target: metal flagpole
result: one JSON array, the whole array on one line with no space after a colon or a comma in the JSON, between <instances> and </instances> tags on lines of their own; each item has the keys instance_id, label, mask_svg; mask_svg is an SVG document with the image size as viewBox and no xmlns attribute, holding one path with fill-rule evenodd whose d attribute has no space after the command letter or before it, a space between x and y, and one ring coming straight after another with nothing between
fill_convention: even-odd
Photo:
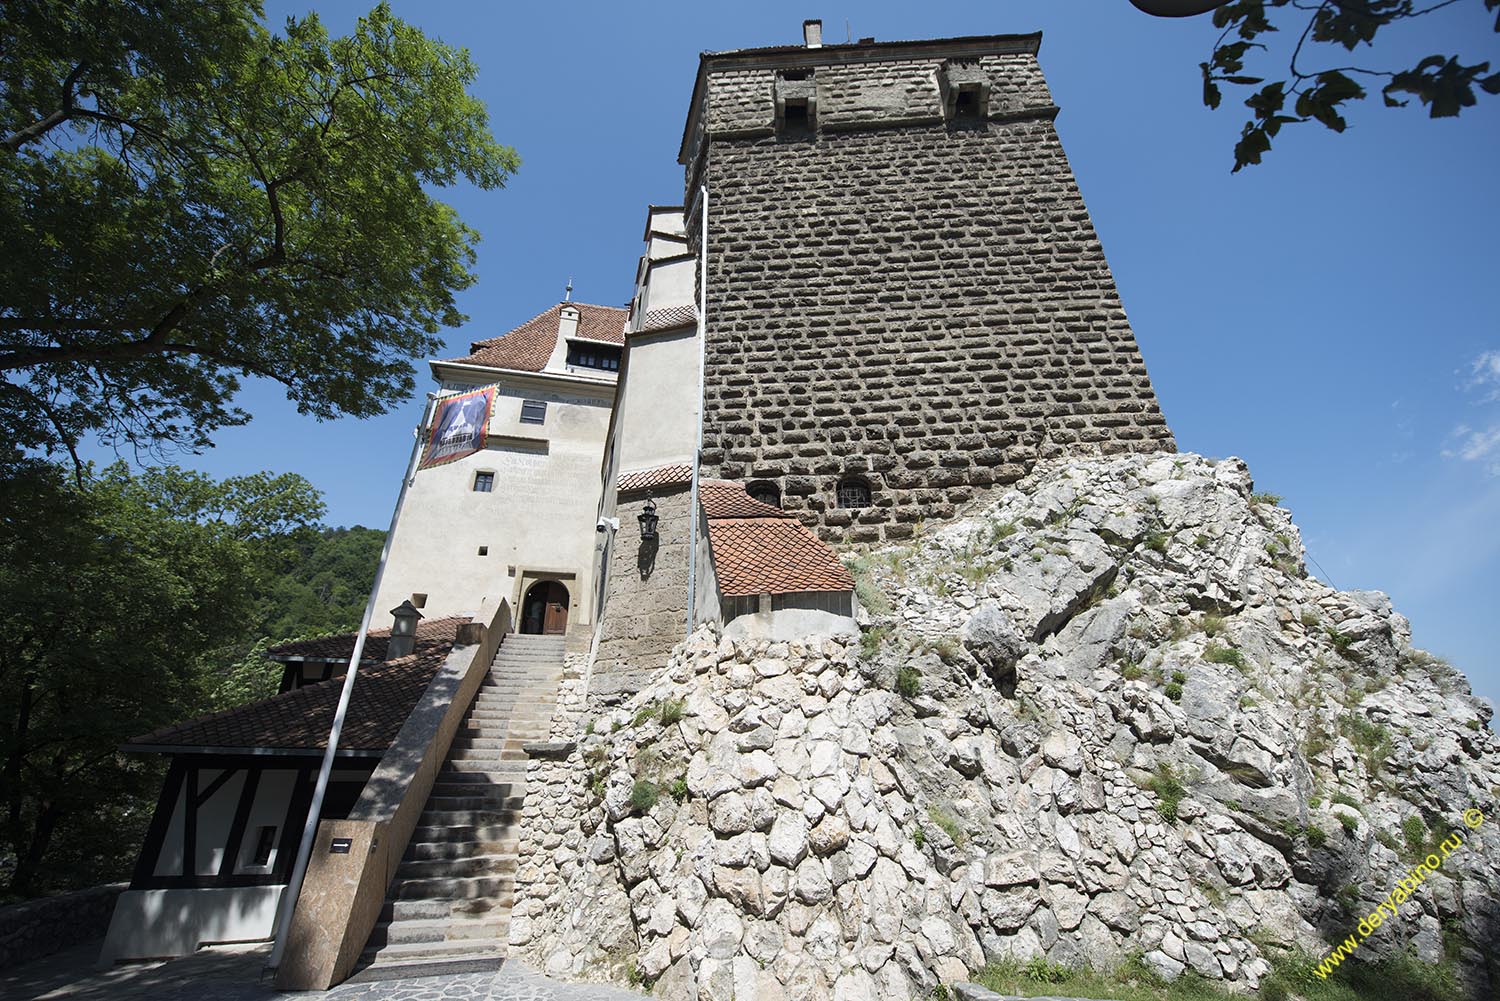
<instances>
[{"instance_id":1,"label":"metal flagpole","mask_svg":"<svg viewBox=\"0 0 1500 1001\"><path fill-rule=\"evenodd\" d=\"M365 643L404 499L414 476L426 429L437 393L428 393L421 421L415 431L413 447L390 522L371 589L350 659L309 808L290 880L281 898L274 928L274 944L266 969L273 971L279 968L286 946L292 917L309 862L321 810L356 678Z\"/></svg>"}]
</instances>

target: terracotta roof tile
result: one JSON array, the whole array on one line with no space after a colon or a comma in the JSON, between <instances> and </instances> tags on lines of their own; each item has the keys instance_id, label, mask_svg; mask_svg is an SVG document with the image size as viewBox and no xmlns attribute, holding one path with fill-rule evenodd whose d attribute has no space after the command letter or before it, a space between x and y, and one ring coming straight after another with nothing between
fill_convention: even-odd
<instances>
[{"instance_id":1,"label":"terracotta roof tile","mask_svg":"<svg viewBox=\"0 0 1500 1001\"><path fill-rule=\"evenodd\" d=\"M247 705L155 731L129 741L127 748L259 748L296 751L321 751L326 747L327 737L341 693L342 675ZM396 660L362 667L353 692L340 741L341 751L386 751L451 649L458 623L469 621L465 616L435 620L413 654ZM329 639L341 642L346 653L352 648L353 633ZM441 624L445 633L430 628Z\"/></svg>"},{"instance_id":2,"label":"terracotta roof tile","mask_svg":"<svg viewBox=\"0 0 1500 1001\"><path fill-rule=\"evenodd\" d=\"M542 372L556 345L561 311L566 304L576 307L580 312L577 333L580 338L614 344L624 344L624 324L628 313L627 309L580 303L560 303L499 337L472 342L469 356L448 360L454 363L535 372Z\"/></svg>"},{"instance_id":3,"label":"terracotta roof tile","mask_svg":"<svg viewBox=\"0 0 1500 1001\"><path fill-rule=\"evenodd\" d=\"M644 333L697 324L697 308L691 305L686 305L649 311L644 318L639 332Z\"/></svg>"},{"instance_id":4,"label":"terracotta roof tile","mask_svg":"<svg viewBox=\"0 0 1500 1001\"><path fill-rule=\"evenodd\" d=\"M815 591L850 591L855 586L851 574L830 548L795 519L751 518L709 519L709 531L719 591L727 596Z\"/></svg>"},{"instance_id":5,"label":"terracotta roof tile","mask_svg":"<svg viewBox=\"0 0 1500 1001\"><path fill-rule=\"evenodd\" d=\"M700 482L699 495L705 514L709 519L722 518L788 518L787 513L779 507L758 501L750 497L740 484L723 481L704 480Z\"/></svg>"},{"instance_id":6,"label":"terracotta roof tile","mask_svg":"<svg viewBox=\"0 0 1500 1001\"><path fill-rule=\"evenodd\" d=\"M670 485L678 485L690 483L692 479L692 467L686 464L658 466L643 470L621 474L617 481L617 491L621 493Z\"/></svg>"},{"instance_id":7,"label":"terracotta roof tile","mask_svg":"<svg viewBox=\"0 0 1500 1001\"><path fill-rule=\"evenodd\" d=\"M268 649L267 656L274 660L303 659L347 661L352 651L355 633L354 632L287 643ZM442 618L418 620L416 634L416 652L420 653L428 646L445 646L450 645L458 625L470 620L468 616L451 616ZM360 663L384 661L391 627L369 630Z\"/></svg>"}]
</instances>

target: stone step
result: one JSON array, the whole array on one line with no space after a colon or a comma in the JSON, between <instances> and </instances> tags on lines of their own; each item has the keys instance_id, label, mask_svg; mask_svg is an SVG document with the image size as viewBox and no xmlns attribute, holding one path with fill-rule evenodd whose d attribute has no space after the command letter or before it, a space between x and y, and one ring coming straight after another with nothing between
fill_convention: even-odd
<instances>
[{"instance_id":1,"label":"stone step","mask_svg":"<svg viewBox=\"0 0 1500 1001\"><path fill-rule=\"evenodd\" d=\"M478 920L485 919L510 921L508 908L496 900L481 897L468 899L432 898L422 898L399 900L386 899L378 919L382 922L413 920Z\"/></svg>"},{"instance_id":2,"label":"stone step","mask_svg":"<svg viewBox=\"0 0 1500 1001\"><path fill-rule=\"evenodd\" d=\"M420 815L418 825L424 827L456 827L483 826L514 823L519 815L519 807L513 808L495 808L444 810L427 809Z\"/></svg>"},{"instance_id":3,"label":"stone step","mask_svg":"<svg viewBox=\"0 0 1500 1001\"><path fill-rule=\"evenodd\" d=\"M476 919L456 920L447 918L406 920L395 920L377 924L365 949L370 952L391 944L450 942L485 940L502 943L506 942L509 926L509 915L502 918L489 917Z\"/></svg>"},{"instance_id":4,"label":"stone step","mask_svg":"<svg viewBox=\"0 0 1500 1001\"><path fill-rule=\"evenodd\" d=\"M474 773L483 774L490 770L484 762L451 761L451 760L443 765L443 769L439 774L439 780L448 775L462 773ZM496 780L503 780L507 777L496 774Z\"/></svg>"},{"instance_id":5,"label":"stone step","mask_svg":"<svg viewBox=\"0 0 1500 1001\"><path fill-rule=\"evenodd\" d=\"M483 940L462 940L450 942L426 942L389 944L373 949L367 949L360 958L370 966L395 967L417 962L428 962L438 959L450 960L459 959L503 959L506 954L506 946L504 942Z\"/></svg>"},{"instance_id":6,"label":"stone step","mask_svg":"<svg viewBox=\"0 0 1500 1001\"><path fill-rule=\"evenodd\" d=\"M403 860L398 866L395 878L405 880L419 880L435 878L452 879L513 875L520 861L515 853L504 855L475 855L463 858Z\"/></svg>"},{"instance_id":7,"label":"stone step","mask_svg":"<svg viewBox=\"0 0 1500 1001\"><path fill-rule=\"evenodd\" d=\"M430 797L427 806L427 811L444 813L469 810L513 810L519 813L521 806L513 802L511 798L498 795L488 795L480 793L469 795L447 795Z\"/></svg>"},{"instance_id":8,"label":"stone step","mask_svg":"<svg viewBox=\"0 0 1500 1001\"><path fill-rule=\"evenodd\" d=\"M513 874L505 874L476 877L444 877L440 876L404 878L400 877L393 881L388 896L395 900L416 899L441 899L453 901L465 899L488 898L508 908L514 881Z\"/></svg>"},{"instance_id":9,"label":"stone step","mask_svg":"<svg viewBox=\"0 0 1500 1001\"><path fill-rule=\"evenodd\" d=\"M411 844L432 844L501 841L515 834L514 821L519 817L519 813L515 813L512 820L502 823L475 825L441 826L420 826L414 829Z\"/></svg>"},{"instance_id":10,"label":"stone step","mask_svg":"<svg viewBox=\"0 0 1500 1001\"><path fill-rule=\"evenodd\" d=\"M519 831L510 827L511 835L484 840L470 840L447 842L410 842L403 858L404 861L452 861L475 857L515 855L519 842Z\"/></svg>"}]
</instances>

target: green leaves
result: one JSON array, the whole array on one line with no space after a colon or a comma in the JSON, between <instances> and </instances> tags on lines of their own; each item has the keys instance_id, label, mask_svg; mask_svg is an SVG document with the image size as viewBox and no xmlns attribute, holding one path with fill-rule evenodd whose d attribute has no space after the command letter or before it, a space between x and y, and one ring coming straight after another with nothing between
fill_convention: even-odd
<instances>
[{"instance_id":1,"label":"green leaves","mask_svg":"<svg viewBox=\"0 0 1500 1001\"><path fill-rule=\"evenodd\" d=\"M1222 85L1260 87L1243 101L1252 114L1234 148L1234 172L1261 161L1284 124L1314 121L1337 133L1347 129L1346 108L1369 95L1357 76L1387 77L1381 91L1385 107L1405 106L1404 94L1416 95L1432 117L1452 117L1477 103L1477 91L1500 95L1500 73L1488 75L1489 62L1465 64L1456 56L1430 55L1411 68L1395 72L1356 67L1312 69L1307 64L1318 59L1317 45L1329 46L1349 52L1373 46L1378 32L1395 24L1435 13L1451 4L1417 5L1411 0L1362 0L1358 3L1295 4L1290 0L1239 0L1216 9L1212 20L1222 33L1208 60L1200 64L1204 105L1217 109L1223 101ZM1253 50L1268 51L1256 38L1278 29L1272 18L1281 7L1308 12L1296 32L1284 78L1270 80L1245 72L1245 62ZM1486 11L1500 11L1500 0L1482 0ZM1499 17L1493 27L1500 33ZM1290 101L1292 114L1284 113Z\"/></svg>"},{"instance_id":2,"label":"green leaves","mask_svg":"<svg viewBox=\"0 0 1500 1001\"><path fill-rule=\"evenodd\" d=\"M17 861L11 887L22 892L120 878L139 840L131 836L148 815L156 781L155 762L117 751L126 739L269 692L275 681L255 647L271 627L345 627L349 609L306 593L280 594L279 585L293 568L317 579L313 554L321 550L321 496L301 476L261 473L219 481L173 466L134 473L119 462L77 486L58 465L30 460L0 477L0 605L6 609L7 638L0 652L0 855ZM322 564L368 586L381 533L335 535L360 543L351 554L362 566L325 555Z\"/></svg>"},{"instance_id":3,"label":"green leaves","mask_svg":"<svg viewBox=\"0 0 1500 1001\"><path fill-rule=\"evenodd\" d=\"M1489 69L1488 61L1466 66L1459 63L1456 57L1433 55L1424 59L1412 68L1395 74L1383 91L1387 106L1400 106L1406 103L1393 97L1395 93L1408 93L1417 96L1420 102L1429 107L1429 115L1433 118L1457 116L1463 108L1473 106L1478 102L1473 89L1476 83L1488 94L1500 94L1500 73L1480 79L1480 75Z\"/></svg>"},{"instance_id":4,"label":"green leaves","mask_svg":"<svg viewBox=\"0 0 1500 1001\"><path fill-rule=\"evenodd\" d=\"M279 35L259 25L260 5L246 0L204 5L194 0L108 4L74 1L5 6L0 29L18 42L0 49L0 234L9 251L0 262L0 366L10 383L0 395L0 427L16 448L64 449L93 434L115 445L205 447L217 429L250 419L231 402L245 374L277 380L302 412L319 418L374 415L407 398L414 388L412 360L437 350L439 330L462 322L455 294L473 283L475 233L429 191L463 181L496 188L519 166L514 152L494 141L483 104L468 93L477 71L467 53L432 40L379 5L345 38L330 38L317 16L289 20Z\"/></svg>"}]
</instances>

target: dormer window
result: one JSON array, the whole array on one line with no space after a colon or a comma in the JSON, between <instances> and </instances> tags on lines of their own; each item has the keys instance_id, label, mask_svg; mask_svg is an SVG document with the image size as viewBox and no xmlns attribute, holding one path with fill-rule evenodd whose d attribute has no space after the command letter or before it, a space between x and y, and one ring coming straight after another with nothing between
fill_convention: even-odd
<instances>
[{"instance_id":1,"label":"dormer window","mask_svg":"<svg viewBox=\"0 0 1500 1001\"><path fill-rule=\"evenodd\" d=\"M614 372L618 371L621 357L621 348L614 346L578 341L569 341L566 364L571 367L579 367Z\"/></svg>"},{"instance_id":2,"label":"dormer window","mask_svg":"<svg viewBox=\"0 0 1500 1001\"><path fill-rule=\"evenodd\" d=\"M989 114L991 79L977 61L955 58L944 63L939 72L939 85L943 100L943 111L950 125L960 127L973 127L983 125Z\"/></svg>"},{"instance_id":3,"label":"dormer window","mask_svg":"<svg viewBox=\"0 0 1500 1001\"><path fill-rule=\"evenodd\" d=\"M783 138L807 138L813 136L817 127L817 91L812 69L788 69L780 72L776 78L774 95L776 132Z\"/></svg>"}]
</instances>

